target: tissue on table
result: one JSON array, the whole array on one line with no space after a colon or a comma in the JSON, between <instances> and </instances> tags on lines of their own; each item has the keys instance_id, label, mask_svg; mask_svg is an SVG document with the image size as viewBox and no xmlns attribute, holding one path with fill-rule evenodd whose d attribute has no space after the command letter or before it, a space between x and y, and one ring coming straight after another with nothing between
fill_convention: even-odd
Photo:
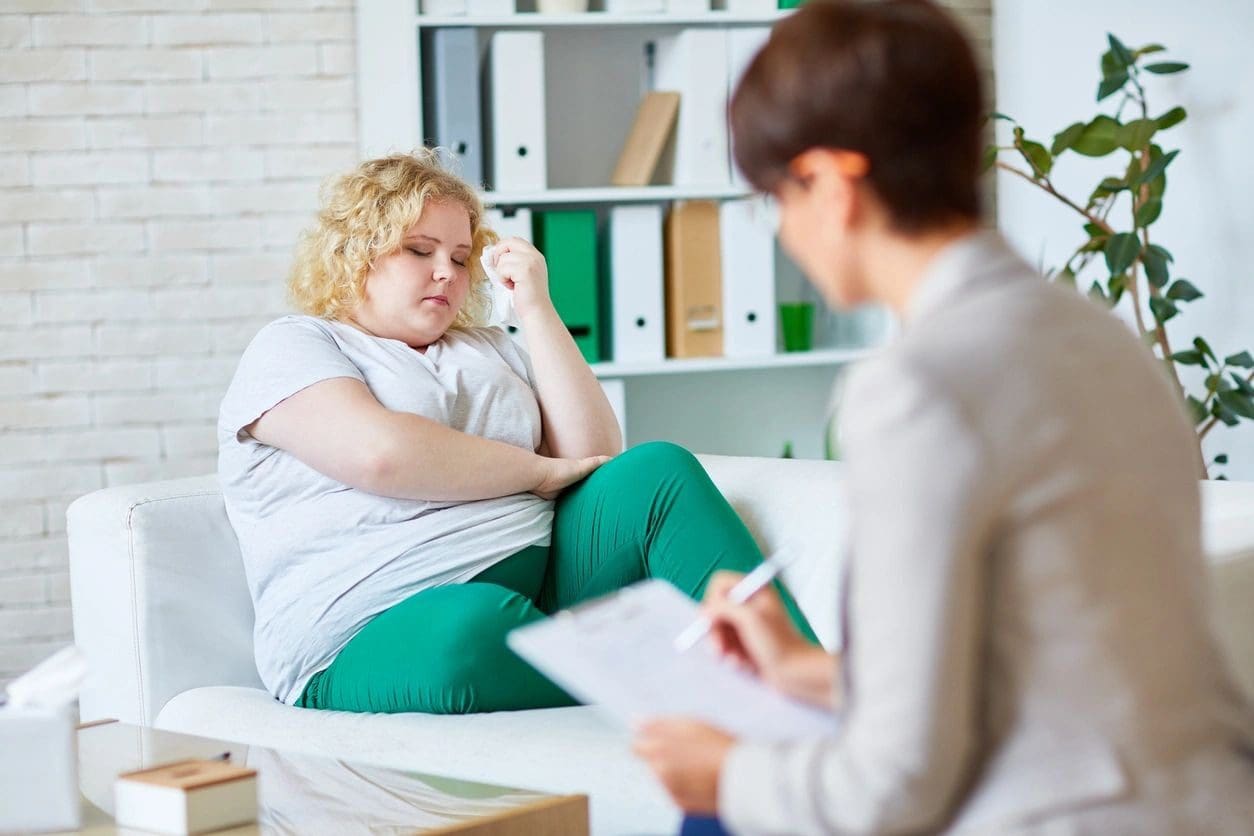
<instances>
[{"instance_id":1,"label":"tissue on table","mask_svg":"<svg viewBox=\"0 0 1254 836\"><path fill-rule=\"evenodd\" d=\"M494 244L485 248L481 255L480 260L485 272L489 278L492 292L492 312L490 323L504 327L518 328L520 324L513 307L512 291L504 285L500 276L493 263L498 245Z\"/></svg>"},{"instance_id":2,"label":"tissue on table","mask_svg":"<svg viewBox=\"0 0 1254 836\"><path fill-rule=\"evenodd\" d=\"M72 646L59 652L7 686L7 701L0 708L0 831L78 829L81 824L75 701L86 672L85 660L79 650Z\"/></svg>"}]
</instances>

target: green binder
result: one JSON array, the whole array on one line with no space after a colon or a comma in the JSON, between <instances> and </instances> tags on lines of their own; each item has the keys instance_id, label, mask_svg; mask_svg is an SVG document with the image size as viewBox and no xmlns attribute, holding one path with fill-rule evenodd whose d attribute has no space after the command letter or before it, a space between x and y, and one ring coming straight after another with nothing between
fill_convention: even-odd
<instances>
[{"instance_id":1,"label":"green binder","mask_svg":"<svg viewBox=\"0 0 1254 836\"><path fill-rule=\"evenodd\" d=\"M547 211L533 213L533 238L535 246L544 254L548 266L550 294L558 314L567 327L584 357L590 363L600 362L603 356L600 308L601 282L598 274L597 217L593 210Z\"/></svg>"}]
</instances>

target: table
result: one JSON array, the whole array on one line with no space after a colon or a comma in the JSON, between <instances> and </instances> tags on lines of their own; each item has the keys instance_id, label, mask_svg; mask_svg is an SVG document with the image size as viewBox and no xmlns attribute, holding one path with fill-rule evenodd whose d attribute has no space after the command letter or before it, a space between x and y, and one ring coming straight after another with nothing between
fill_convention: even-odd
<instances>
[{"instance_id":1,"label":"table","mask_svg":"<svg viewBox=\"0 0 1254 836\"><path fill-rule=\"evenodd\" d=\"M83 798L82 834L113 834L123 832L112 822L113 782L120 773L187 758L221 757L258 771L259 809L257 823L222 831L218 834L399 833L452 834L459 836L540 836L544 834L587 836L589 829L588 798L584 795L561 796L392 769L176 733L107 720L83 725L78 732L80 782Z\"/></svg>"}]
</instances>

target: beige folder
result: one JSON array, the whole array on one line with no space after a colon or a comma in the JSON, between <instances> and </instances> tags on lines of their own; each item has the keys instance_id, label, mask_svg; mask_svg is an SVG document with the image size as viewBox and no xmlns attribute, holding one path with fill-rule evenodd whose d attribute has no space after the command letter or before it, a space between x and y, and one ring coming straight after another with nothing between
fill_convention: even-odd
<instances>
[{"instance_id":1,"label":"beige folder","mask_svg":"<svg viewBox=\"0 0 1254 836\"><path fill-rule=\"evenodd\" d=\"M674 204L665 222L665 291L667 330L667 356L676 358L721 356L723 352L723 326L719 218L718 204L713 201L681 201Z\"/></svg>"},{"instance_id":2,"label":"beige folder","mask_svg":"<svg viewBox=\"0 0 1254 836\"><path fill-rule=\"evenodd\" d=\"M679 94L674 92L656 91L647 93L640 103L633 125L622 150L611 178L611 184L615 186L645 186L650 184L668 140L675 126L679 105Z\"/></svg>"}]
</instances>

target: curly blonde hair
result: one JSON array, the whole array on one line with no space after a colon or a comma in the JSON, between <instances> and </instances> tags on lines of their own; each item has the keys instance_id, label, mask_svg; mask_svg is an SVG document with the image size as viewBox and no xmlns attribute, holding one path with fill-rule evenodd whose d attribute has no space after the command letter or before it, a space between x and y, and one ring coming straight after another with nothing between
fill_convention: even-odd
<instances>
[{"instance_id":1,"label":"curly blonde hair","mask_svg":"<svg viewBox=\"0 0 1254 836\"><path fill-rule=\"evenodd\" d=\"M484 207L474 188L445 167L441 149L422 148L409 154L395 154L363 162L353 170L335 178L322 187L315 225L301 233L286 288L293 305L304 313L326 319L343 319L362 298L366 279L375 259L397 251L406 232L417 222L428 200L463 205L470 218L472 251L468 262L471 288L451 327L458 328L484 324L491 309L490 288L479 259L484 248L497 240L497 234L483 224Z\"/></svg>"}]
</instances>

